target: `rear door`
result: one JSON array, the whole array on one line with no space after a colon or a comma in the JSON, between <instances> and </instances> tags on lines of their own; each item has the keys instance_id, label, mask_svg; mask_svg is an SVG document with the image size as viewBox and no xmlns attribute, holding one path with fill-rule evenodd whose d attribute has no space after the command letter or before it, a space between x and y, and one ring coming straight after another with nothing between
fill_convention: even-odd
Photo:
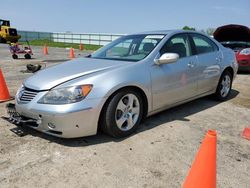
<instances>
[{"instance_id":1,"label":"rear door","mask_svg":"<svg viewBox=\"0 0 250 188\"><path fill-rule=\"evenodd\" d=\"M196 69L197 73L198 73L197 77L198 81L198 94L202 94L213 90L217 87L218 80L220 75L220 66L222 59L222 55L218 47L212 40L205 36L200 34L188 34L191 36L190 40L191 44L193 47L194 52L197 56L198 62Z\"/></svg>"}]
</instances>

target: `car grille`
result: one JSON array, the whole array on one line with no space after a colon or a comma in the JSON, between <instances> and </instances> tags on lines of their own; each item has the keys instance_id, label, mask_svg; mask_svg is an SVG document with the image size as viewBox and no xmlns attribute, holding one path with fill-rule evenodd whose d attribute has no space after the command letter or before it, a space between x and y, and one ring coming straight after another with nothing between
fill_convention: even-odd
<instances>
[{"instance_id":1,"label":"car grille","mask_svg":"<svg viewBox=\"0 0 250 188\"><path fill-rule=\"evenodd\" d=\"M33 100L38 93L38 91L27 88L24 88L21 92L20 90L19 97L19 101L23 103L27 103Z\"/></svg>"}]
</instances>

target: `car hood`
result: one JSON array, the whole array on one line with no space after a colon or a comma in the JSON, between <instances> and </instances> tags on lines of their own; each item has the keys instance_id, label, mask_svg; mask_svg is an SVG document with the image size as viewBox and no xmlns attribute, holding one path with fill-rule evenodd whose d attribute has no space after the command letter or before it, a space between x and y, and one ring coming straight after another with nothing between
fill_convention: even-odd
<instances>
[{"instance_id":1,"label":"car hood","mask_svg":"<svg viewBox=\"0 0 250 188\"><path fill-rule=\"evenodd\" d=\"M231 25L227 25L219 27L216 29L213 35L216 40L220 42L233 41L237 41L250 42L250 30L248 27L240 25L236 25L230 24Z\"/></svg>"},{"instance_id":2,"label":"car hood","mask_svg":"<svg viewBox=\"0 0 250 188\"><path fill-rule=\"evenodd\" d=\"M54 87L63 83L71 80L77 78L87 75L106 70L126 65L127 63L123 61L105 60L101 59L85 58L80 58L74 60L63 63L49 68L42 70L25 80L24 85L26 87L36 90L48 90Z\"/></svg>"}]
</instances>

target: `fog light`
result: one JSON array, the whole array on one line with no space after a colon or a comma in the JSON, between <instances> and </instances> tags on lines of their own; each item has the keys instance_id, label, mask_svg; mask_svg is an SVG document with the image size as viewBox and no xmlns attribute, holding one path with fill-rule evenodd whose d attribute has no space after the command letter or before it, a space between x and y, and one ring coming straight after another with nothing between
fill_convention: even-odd
<instances>
[{"instance_id":1,"label":"fog light","mask_svg":"<svg viewBox=\"0 0 250 188\"><path fill-rule=\"evenodd\" d=\"M52 123L48 123L48 127L51 129L55 129L57 127Z\"/></svg>"}]
</instances>

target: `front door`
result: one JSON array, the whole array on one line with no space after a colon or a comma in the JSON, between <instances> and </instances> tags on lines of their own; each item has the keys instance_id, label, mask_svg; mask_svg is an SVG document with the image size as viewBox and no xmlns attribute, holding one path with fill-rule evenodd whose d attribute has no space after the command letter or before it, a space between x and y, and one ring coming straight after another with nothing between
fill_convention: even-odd
<instances>
[{"instance_id":1,"label":"front door","mask_svg":"<svg viewBox=\"0 0 250 188\"><path fill-rule=\"evenodd\" d=\"M179 59L176 63L167 64L155 65L157 64L152 65L151 70L152 87L153 105L153 110L156 110L190 98L196 95L197 89L197 75L196 70L197 60L197 56L192 55L188 34L177 34L170 38L159 52L161 55L165 53L175 53L179 54Z\"/></svg>"}]
</instances>

